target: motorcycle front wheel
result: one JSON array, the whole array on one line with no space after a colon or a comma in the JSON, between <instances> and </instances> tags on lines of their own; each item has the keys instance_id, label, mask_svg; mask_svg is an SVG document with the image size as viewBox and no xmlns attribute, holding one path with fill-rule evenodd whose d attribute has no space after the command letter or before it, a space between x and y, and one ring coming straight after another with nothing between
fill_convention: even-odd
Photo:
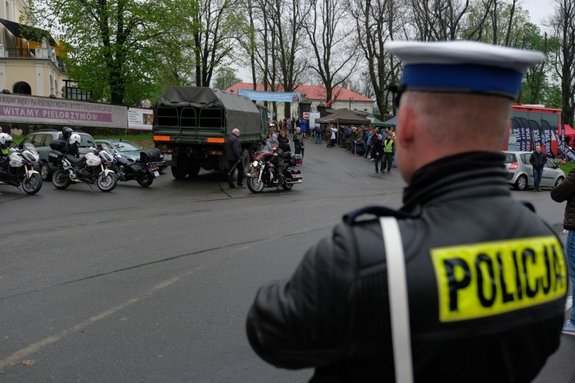
<instances>
[{"instance_id":1,"label":"motorcycle front wheel","mask_svg":"<svg viewBox=\"0 0 575 383\"><path fill-rule=\"evenodd\" d=\"M144 172L146 173L140 176L136 179L138 184L143 187L147 187L151 185L154 180L154 175L149 173L150 172Z\"/></svg>"},{"instance_id":2,"label":"motorcycle front wheel","mask_svg":"<svg viewBox=\"0 0 575 383\"><path fill-rule=\"evenodd\" d=\"M107 175L103 172L99 174L97 181L97 185L100 190L104 192L109 192L111 191L117 186L118 180L117 176L113 173L108 173Z\"/></svg>"},{"instance_id":3,"label":"motorcycle front wheel","mask_svg":"<svg viewBox=\"0 0 575 383\"><path fill-rule=\"evenodd\" d=\"M42 186L42 178L40 174L38 173L34 173L29 177L25 177L22 182L22 188L24 192L30 195L36 194L41 188Z\"/></svg>"},{"instance_id":4,"label":"motorcycle front wheel","mask_svg":"<svg viewBox=\"0 0 575 383\"><path fill-rule=\"evenodd\" d=\"M68 175L67 171L60 169L62 170L59 170L55 171L52 177L52 182L56 189L66 189L71 183L71 181Z\"/></svg>"},{"instance_id":5,"label":"motorcycle front wheel","mask_svg":"<svg viewBox=\"0 0 575 383\"><path fill-rule=\"evenodd\" d=\"M258 193L262 192L265 186L263 182L258 179L258 177L247 177L247 186L249 190L253 193Z\"/></svg>"}]
</instances>

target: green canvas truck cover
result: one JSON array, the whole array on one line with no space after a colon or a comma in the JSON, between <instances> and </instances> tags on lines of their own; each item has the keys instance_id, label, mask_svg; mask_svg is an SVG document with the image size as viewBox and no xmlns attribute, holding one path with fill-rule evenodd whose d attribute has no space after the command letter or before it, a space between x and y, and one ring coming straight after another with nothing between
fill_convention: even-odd
<instances>
[{"instance_id":1,"label":"green canvas truck cover","mask_svg":"<svg viewBox=\"0 0 575 383\"><path fill-rule=\"evenodd\" d=\"M199 109L210 108L223 108L226 121L226 126L227 134L230 134L234 128L238 128L242 134L261 133L261 119L259 110L253 102L245 97L227 93L220 90L203 87L171 87L161 96L156 105L156 109L163 106L180 107L194 107Z\"/></svg>"}]
</instances>

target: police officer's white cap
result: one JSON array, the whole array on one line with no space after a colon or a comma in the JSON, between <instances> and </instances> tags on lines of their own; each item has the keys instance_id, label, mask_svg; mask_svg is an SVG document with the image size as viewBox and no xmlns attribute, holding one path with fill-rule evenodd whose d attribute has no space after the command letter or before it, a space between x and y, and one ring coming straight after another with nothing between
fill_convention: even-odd
<instances>
[{"instance_id":1,"label":"police officer's white cap","mask_svg":"<svg viewBox=\"0 0 575 383\"><path fill-rule=\"evenodd\" d=\"M385 49L395 55L403 64L403 75L401 84L403 89L436 92L458 92L492 94L499 95L515 99L519 93L522 77L529 67L545 60L545 55L540 52L498 46L472 41L453 41L431 42L401 41L392 41L385 44Z\"/></svg>"}]
</instances>

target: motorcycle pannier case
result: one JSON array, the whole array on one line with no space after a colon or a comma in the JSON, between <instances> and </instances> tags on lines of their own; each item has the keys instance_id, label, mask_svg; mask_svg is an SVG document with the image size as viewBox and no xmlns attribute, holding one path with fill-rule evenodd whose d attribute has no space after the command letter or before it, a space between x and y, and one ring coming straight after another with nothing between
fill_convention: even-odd
<instances>
[{"instance_id":1,"label":"motorcycle pannier case","mask_svg":"<svg viewBox=\"0 0 575 383\"><path fill-rule=\"evenodd\" d=\"M160 162L161 160L161 153L159 149L157 148L156 148L140 152L140 162L144 163L147 162Z\"/></svg>"},{"instance_id":2,"label":"motorcycle pannier case","mask_svg":"<svg viewBox=\"0 0 575 383\"><path fill-rule=\"evenodd\" d=\"M56 163L62 159L63 155L60 151L55 150L51 150L48 154L48 158L50 162Z\"/></svg>"}]
</instances>

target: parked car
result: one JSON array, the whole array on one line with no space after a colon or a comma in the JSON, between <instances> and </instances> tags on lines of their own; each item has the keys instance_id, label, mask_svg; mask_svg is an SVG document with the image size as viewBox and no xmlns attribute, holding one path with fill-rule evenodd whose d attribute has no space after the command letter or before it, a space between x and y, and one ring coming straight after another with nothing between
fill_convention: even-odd
<instances>
[{"instance_id":1,"label":"parked car","mask_svg":"<svg viewBox=\"0 0 575 383\"><path fill-rule=\"evenodd\" d=\"M50 181L54 170L52 165L48 160L48 153L52 150L49 145L55 140L62 139L60 130L41 130L32 133L23 138L23 139L19 146L21 148L27 143L31 143L37 150L40 158L38 162L39 171L44 181ZM95 141L91 135L85 132L75 131L81 136L80 149L79 147L80 154L85 154L92 148L96 147Z\"/></svg>"},{"instance_id":2,"label":"parked car","mask_svg":"<svg viewBox=\"0 0 575 383\"><path fill-rule=\"evenodd\" d=\"M116 153L116 152L129 159L135 161L139 160L141 152L147 150L140 146L128 140L118 139L108 139L106 140L100 139L95 141L97 147L101 147L107 151L112 154ZM166 165L164 159L164 155L160 154L159 169L161 171L165 169Z\"/></svg>"},{"instance_id":3,"label":"parked car","mask_svg":"<svg viewBox=\"0 0 575 383\"><path fill-rule=\"evenodd\" d=\"M507 182L518 190L524 190L534 187L533 169L529 161L532 152L524 151L504 151L506 167L508 171ZM541 187L553 188L565 180L565 173L552 160L548 158L542 172Z\"/></svg>"}]
</instances>

